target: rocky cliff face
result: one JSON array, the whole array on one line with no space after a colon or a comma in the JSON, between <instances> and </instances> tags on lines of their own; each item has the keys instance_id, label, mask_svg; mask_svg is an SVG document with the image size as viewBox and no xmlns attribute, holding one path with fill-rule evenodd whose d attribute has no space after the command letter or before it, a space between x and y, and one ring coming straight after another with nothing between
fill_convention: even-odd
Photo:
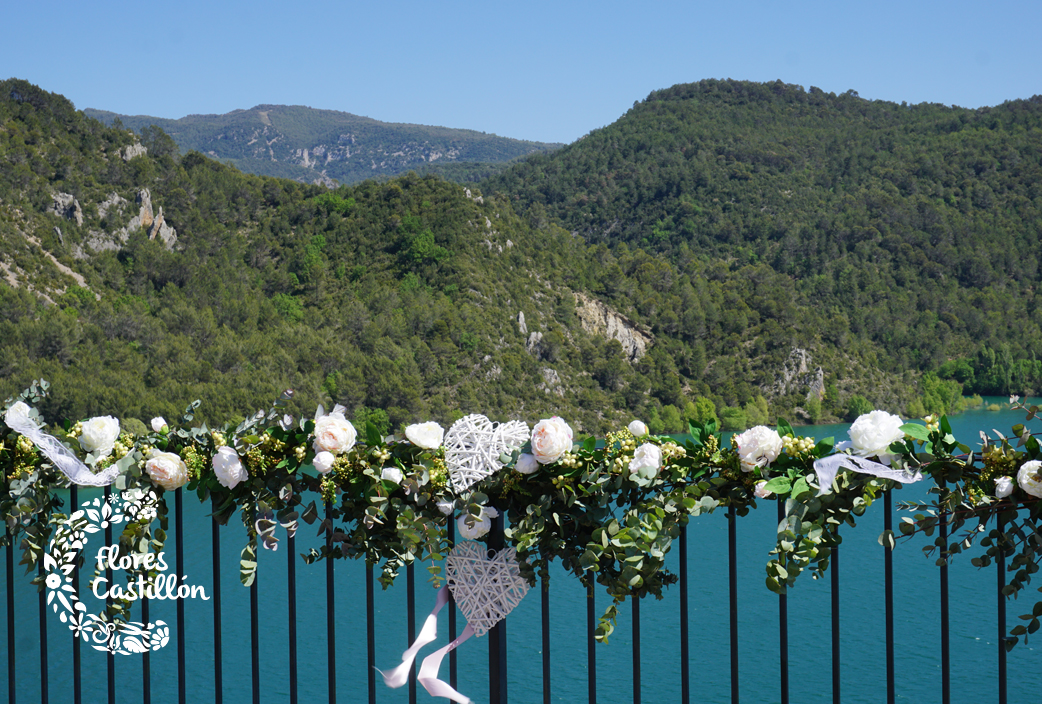
<instances>
[{"instance_id":1,"label":"rocky cliff face","mask_svg":"<svg viewBox=\"0 0 1042 704\"><path fill-rule=\"evenodd\" d=\"M802 393L806 390L806 400L816 397L821 400L825 395L824 370L819 366L815 367L811 356L807 350L794 347L779 373L772 390L773 395L783 395L796 391Z\"/></svg>"},{"instance_id":2,"label":"rocky cliff face","mask_svg":"<svg viewBox=\"0 0 1042 704\"><path fill-rule=\"evenodd\" d=\"M619 341L627 358L632 362L636 362L646 354L647 350L653 343L654 338L650 332L603 303L580 293L575 293L576 311L584 330L590 333Z\"/></svg>"}]
</instances>

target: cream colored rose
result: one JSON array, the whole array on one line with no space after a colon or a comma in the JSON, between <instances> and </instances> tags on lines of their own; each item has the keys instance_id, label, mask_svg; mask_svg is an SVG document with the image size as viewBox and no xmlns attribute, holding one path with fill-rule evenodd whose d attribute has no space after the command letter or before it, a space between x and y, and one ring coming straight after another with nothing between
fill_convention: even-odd
<instances>
[{"instance_id":1,"label":"cream colored rose","mask_svg":"<svg viewBox=\"0 0 1042 704\"><path fill-rule=\"evenodd\" d=\"M757 498L766 499L773 495L773 492L766 489L767 480L762 480L757 482L754 489L754 493Z\"/></svg>"},{"instance_id":2,"label":"cream colored rose","mask_svg":"<svg viewBox=\"0 0 1042 704\"><path fill-rule=\"evenodd\" d=\"M120 429L119 422L116 418L109 416L101 416L82 423L82 430L79 440L82 449L100 458L105 457L112 453L114 444L119 435Z\"/></svg>"},{"instance_id":3,"label":"cream colored rose","mask_svg":"<svg viewBox=\"0 0 1042 704\"><path fill-rule=\"evenodd\" d=\"M461 515L457 520L457 526L460 536L467 540L475 540L487 534L491 528L491 519L496 517L500 514L495 508L489 507L482 507L479 517L473 517L468 514ZM472 527L466 524L469 516L474 522Z\"/></svg>"},{"instance_id":4,"label":"cream colored rose","mask_svg":"<svg viewBox=\"0 0 1042 704\"><path fill-rule=\"evenodd\" d=\"M405 434L408 440L419 447L426 449L437 449L442 445L445 431L437 422L427 422L425 423L409 425L406 429Z\"/></svg>"},{"instance_id":5,"label":"cream colored rose","mask_svg":"<svg viewBox=\"0 0 1042 704\"><path fill-rule=\"evenodd\" d=\"M381 473L381 480L390 481L396 484L400 484L404 477L403 473L399 468L391 466L384 467Z\"/></svg>"},{"instance_id":6,"label":"cream colored rose","mask_svg":"<svg viewBox=\"0 0 1042 704\"><path fill-rule=\"evenodd\" d=\"M749 472L758 467L767 466L776 460L783 448L783 442L779 434L774 430L765 426L755 426L734 437L740 459L742 471Z\"/></svg>"},{"instance_id":7,"label":"cream colored rose","mask_svg":"<svg viewBox=\"0 0 1042 704\"><path fill-rule=\"evenodd\" d=\"M995 497L1000 499L1007 497L1012 493L1014 486L1012 479L1007 476L1000 476L995 479Z\"/></svg>"},{"instance_id":8,"label":"cream colored rose","mask_svg":"<svg viewBox=\"0 0 1042 704\"><path fill-rule=\"evenodd\" d=\"M228 446L221 446L212 459L212 466L220 484L231 489L247 478L247 472L235 450Z\"/></svg>"},{"instance_id":9,"label":"cream colored rose","mask_svg":"<svg viewBox=\"0 0 1042 704\"><path fill-rule=\"evenodd\" d=\"M1018 472L1017 481L1020 487L1027 493L1038 498L1042 498L1042 474L1039 473L1042 468L1042 462L1035 460L1025 463Z\"/></svg>"},{"instance_id":10,"label":"cream colored rose","mask_svg":"<svg viewBox=\"0 0 1042 704\"><path fill-rule=\"evenodd\" d=\"M354 446L356 439L356 431L352 424L339 412L334 412L323 416L316 421L315 428L315 439L313 445L316 452L328 452L337 455L347 452Z\"/></svg>"},{"instance_id":11,"label":"cream colored rose","mask_svg":"<svg viewBox=\"0 0 1042 704\"><path fill-rule=\"evenodd\" d=\"M649 432L647 425L639 420L633 420L628 426L629 432L635 437L642 437L648 434Z\"/></svg>"},{"instance_id":12,"label":"cream colored rose","mask_svg":"<svg viewBox=\"0 0 1042 704\"><path fill-rule=\"evenodd\" d=\"M169 426L162 416L158 416L151 419L150 424L154 432L159 433Z\"/></svg>"},{"instance_id":13,"label":"cream colored rose","mask_svg":"<svg viewBox=\"0 0 1042 704\"><path fill-rule=\"evenodd\" d=\"M645 443L638 447L634 454L634 459L629 462L629 471L633 474L637 474L644 479L651 479L655 477L662 465L662 457L660 448L656 445L651 443Z\"/></svg>"},{"instance_id":14,"label":"cream colored rose","mask_svg":"<svg viewBox=\"0 0 1042 704\"><path fill-rule=\"evenodd\" d=\"M332 468L335 461L335 457L331 452L321 451L323 452L318 452L312 462L318 472L322 474L328 473Z\"/></svg>"},{"instance_id":15,"label":"cream colored rose","mask_svg":"<svg viewBox=\"0 0 1042 704\"><path fill-rule=\"evenodd\" d=\"M189 473L185 464L179 456L173 453L165 452L154 452L146 463L146 470L152 481L167 490L172 491L186 484L189 479Z\"/></svg>"},{"instance_id":16,"label":"cream colored rose","mask_svg":"<svg viewBox=\"0 0 1042 704\"><path fill-rule=\"evenodd\" d=\"M31 410L29 406L22 401L18 401L9 408L5 414L5 423L14 430L15 426L22 427L28 424L36 427L35 423L31 421L29 415Z\"/></svg>"},{"instance_id":17,"label":"cream colored rose","mask_svg":"<svg viewBox=\"0 0 1042 704\"><path fill-rule=\"evenodd\" d=\"M549 419L544 419L537 423L533 429L531 437L532 454L540 464L550 464L556 462L563 454L571 449L573 435L572 430L564 420L559 417L555 416Z\"/></svg>"},{"instance_id":18,"label":"cream colored rose","mask_svg":"<svg viewBox=\"0 0 1042 704\"><path fill-rule=\"evenodd\" d=\"M894 442L904 438L904 432L899 428L903 423L902 418L880 410L875 410L859 417L852 425L848 432L854 452L863 457L877 457L881 463L890 464L896 455L889 452L889 446Z\"/></svg>"}]
</instances>

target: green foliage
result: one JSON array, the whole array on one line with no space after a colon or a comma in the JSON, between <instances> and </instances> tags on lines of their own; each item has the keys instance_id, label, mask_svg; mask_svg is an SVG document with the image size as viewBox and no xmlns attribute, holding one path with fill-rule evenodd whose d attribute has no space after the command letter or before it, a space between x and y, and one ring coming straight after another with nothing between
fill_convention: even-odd
<instances>
[{"instance_id":1,"label":"green foliage","mask_svg":"<svg viewBox=\"0 0 1042 704\"><path fill-rule=\"evenodd\" d=\"M746 412L742 408L730 407L724 407L720 414L720 420L722 425L722 429L726 431L742 431L749 427L749 421Z\"/></svg>"},{"instance_id":2,"label":"green foliage","mask_svg":"<svg viewBox=\"0 0 1042 704\"><path fill-rule=\"evenodd\" d=\"M846 419L851 423L860 416L873 411L873 405L866 399L859 395L849 397L846 414Z\"/></svg>"}]
</instances>

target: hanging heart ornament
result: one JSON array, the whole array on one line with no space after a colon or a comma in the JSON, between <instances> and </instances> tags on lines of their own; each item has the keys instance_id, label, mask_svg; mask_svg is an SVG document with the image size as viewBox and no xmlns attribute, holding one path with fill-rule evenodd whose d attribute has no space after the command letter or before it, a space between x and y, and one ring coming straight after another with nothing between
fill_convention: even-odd
<instances>
[{"instance_id":1,"label":"hanging heart ornament","mask_svg":"<svg viewBox=\"0 0 1042 704\"><path fill-rule=\"evenodd\" d=\"M522 601L530 586L521 576L514 548L509 548L493 553L477 542L467 541L457 544L446 558L446 582L457 604L477 636L481 636L511 612Z\"/></svg>"},{"instance_id":2,"label":"hanging heart ornament","mask_svg":"<svg viewBox=\"0 0 1042 704\"><path fill-rule=\"evenodd\" d=\"M499 457L520 447L529 439L529 428L524 421L512 421L501 424L493 423L485 415L473 414L464 417L451 426L444 439L445 459L453 489L458 494L464 492L473 484L501 469L503 464Z\"/></svg>"}]
</instances>

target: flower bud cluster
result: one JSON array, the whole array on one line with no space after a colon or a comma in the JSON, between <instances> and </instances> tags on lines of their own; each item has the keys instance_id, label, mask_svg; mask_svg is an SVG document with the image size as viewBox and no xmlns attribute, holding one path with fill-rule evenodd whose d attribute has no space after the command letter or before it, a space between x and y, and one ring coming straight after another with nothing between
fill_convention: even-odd
<instances>
[{"instance_id":1,"label":"flower bud cluster","mask_svg":"<svg viewBox=\"0 0 1042 704\"><path fill-rule=\"evenodd\" d=\"M816 444L813 437L799 437L785 436L782 440L783 444L783 448L786 453L792 456L796 456L808 453L813 450Z\"/></svg>"},{"instance_id":2,"label":"flower bud cluster","mask_svg":"<svg viewBox=\"0 0 1042 704\"><path fill-rule=\"evenodd\" d=\"M369 453L373 462L385 462L390 459L391 453L384 448L376 447Z\"/></svg>"},{"instance_id":3,"label":"flower bud cluster","mask_svg":"<svg viewBox=\"0 0 1042 704\"><path fill-rule=\"evenodd\" d=\"M567 452L557 461L560 466L573 469L578 468L580 464L578 456L569 452Z\"/></svg>"},{"instance_id":4,"label":"flower bud cluster","mask_svg":"<svg viewBox=\"0 0 1042 704\"><path fill-rule=\"evenodd\" d=\"M276 438L270 434L266 433L261 436L260 441L265 450L276 455L285 451L286 443Z\"/></svg>"},{"instance_id":5,"label":"flower bud cluster","mask_svg":"<svg viewBox=\"0 0 1042 704\"><path fill-rule=\"evenodd\" d=\"M429 479L432 486L439 488L447 486L448 482L448 471L444 459L440 458L435 458L432 462L429 471Z\"/></svg>"},{"instance_id":6,"label":"flower bud cluster","mask_svg":"<svg viewBox=\"0 0 1042 704\"><path fill-rule=\"evenodd\" d=\"M81 435L83 431L83 427L82 422L76 422L70 429L67 434L69 438L77 438Z\"/></svg>"},{"instance_id":7,"label":"flower bud cluster","mask_svg":"<svg viewBox=\"0 0 1042 704\"><path fill-rule=\"evenodd\" d=\"M211 435L213 439L215 448L228 445L226 438L224 434L218 431L213 431Z\"/></svg>"},{"instance_id":8,"label":"flower bud cluster","mask_svg":"<svg viewBox=\"0 0 1042 704\"><path fill-rule=\"evenodd\" d=\"M934 415L929 415L923 418L926 425L926 428L929 433L937 432L939 429L939 418Z\"/></svg>"},{"instance_id":9,"label":"flower bud cluster","mask_svg":"<svg viewBox=\"0 0 1042 704\"><path fill-rule=\"evenodd\" d=\"M299 445L293 449L294 455L298 462L303 462L305 456L307 452L307 447L304 445Z\"/></svg>"},{"instance_id":10,"label":"flower bud cluster","mask_svg":"<svg viewBox=\"0 0 1042 704\"><path fill-rule=\"evenodd\" d=\"M667 463L670 460L676 458L686 457L687 454L686 449L674 442L668 441L660 446L660 448L662 455L663 464Z\"/></svg>"}]
</instances>

